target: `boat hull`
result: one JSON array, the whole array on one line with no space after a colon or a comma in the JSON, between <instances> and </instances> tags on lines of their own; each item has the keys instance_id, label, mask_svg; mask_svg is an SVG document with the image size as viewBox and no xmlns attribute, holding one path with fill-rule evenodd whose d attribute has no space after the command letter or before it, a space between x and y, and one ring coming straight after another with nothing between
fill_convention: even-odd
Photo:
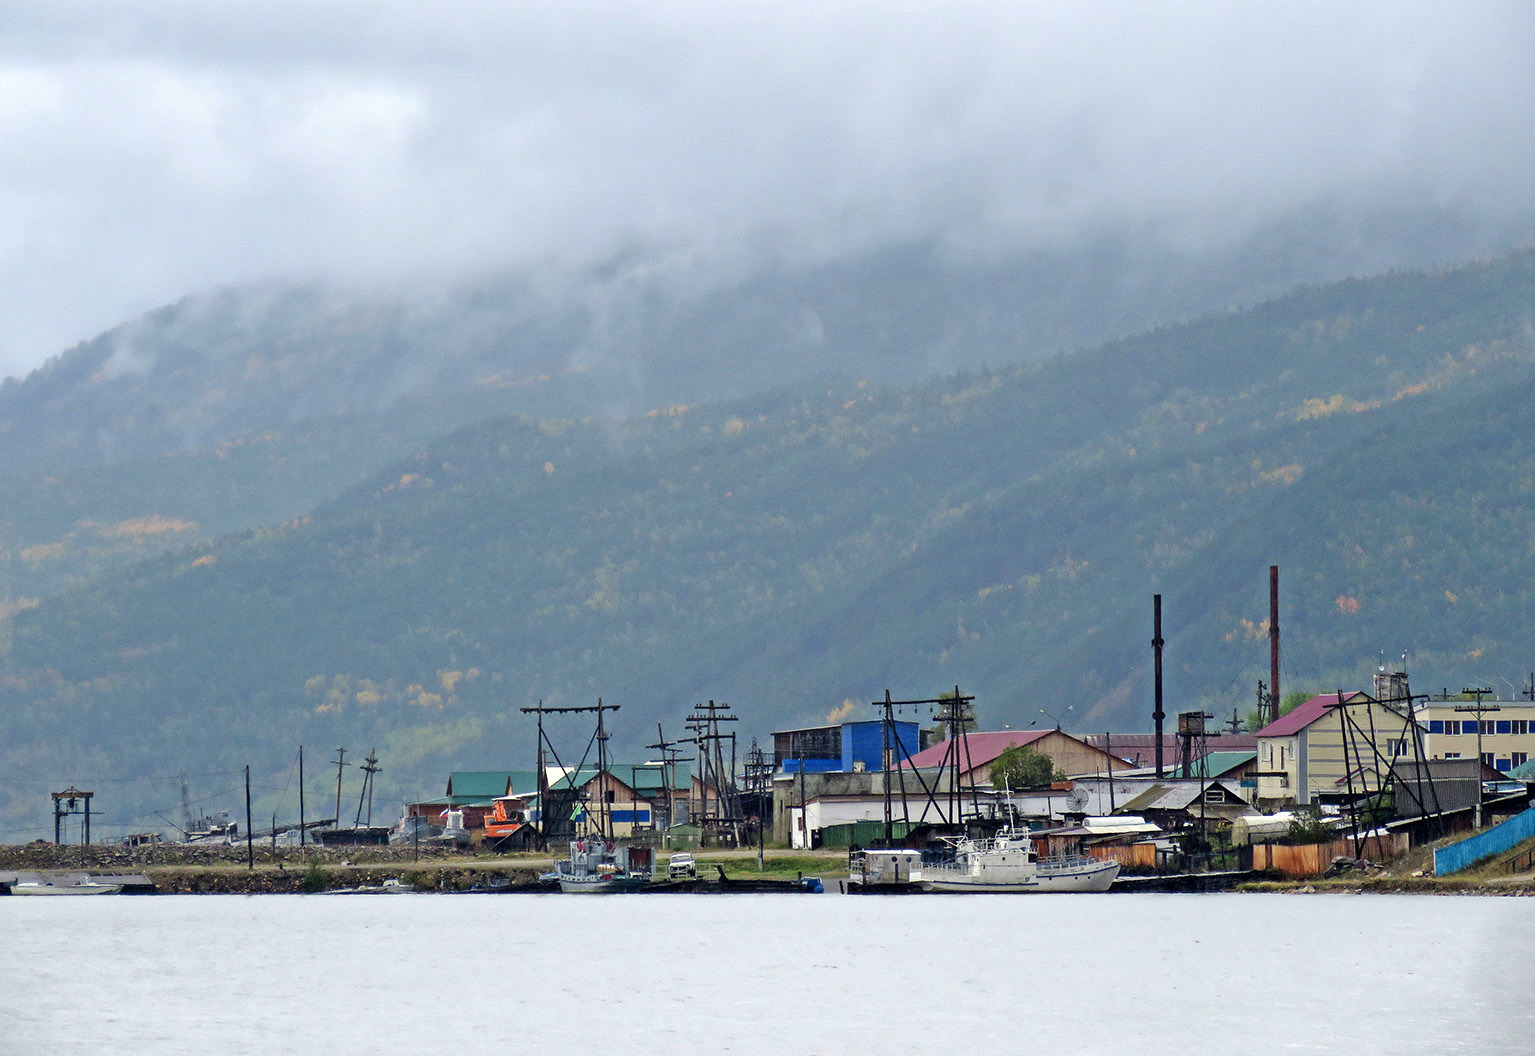
<instances>
[{"instance_id":1,"label":"boat hull","mask_svg":"<svg viewBox=\"0 0 1535 1056\"><path fill-rule=\"evenodd\" d=\"M649 878L644 876L603 876L561 875L559 879L560 890L564 893L587 894L613 894L640 891L646 889L649 884Z\"/></svg>"},{"instance_id":2,"label":"boat hull","mask_svg":"<svg viewBox=\"0 0 1535 1056\"><path fill-rule=\"evenodd\" d=\"M16 896L82 896L119 894L123 885L111 884L85 883L69 885L56 885L48 883L19 882L11 886L11 895Z\"/></svg>"},{"instance_id":3,"label":"boat hull","mask_svg":"<svg viewBox=\"0 0 1535 1056\"><path fill-rule=\"evenodd\" d=\"M925 891L936 893L975 894L1061 893L1107 892L1121 869L1118 862L1102 862L1093 866L1066 870L1040 870L1027 875L1006 878L967 875L956 872L946 876L943 870L930 868L924 872L922 884Z\"/></svg>"}]
</instances>

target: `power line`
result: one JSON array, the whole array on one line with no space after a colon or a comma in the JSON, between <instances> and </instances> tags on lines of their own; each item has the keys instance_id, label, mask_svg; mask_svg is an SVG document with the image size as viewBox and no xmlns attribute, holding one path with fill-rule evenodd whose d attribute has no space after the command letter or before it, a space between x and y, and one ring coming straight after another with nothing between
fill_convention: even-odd
<instances>
[{"instance_id":1,"label":"power line","mask_svg":"<svg viewBox=\"0 0 1535 1056\"><path fill-rule=\"evenodd\" d=\"M128 777L97 777L73 773L72 776L47 778L21 777L0 774L0 783L31 784L52 787L62 782L67 783L71 781L86 781L93 784L122 784L152 782L179 782L184 775ZM185 776L203 778L239 775L243 773L243 768L227 771L217 771Z\"/></svg>"}]
</instances>

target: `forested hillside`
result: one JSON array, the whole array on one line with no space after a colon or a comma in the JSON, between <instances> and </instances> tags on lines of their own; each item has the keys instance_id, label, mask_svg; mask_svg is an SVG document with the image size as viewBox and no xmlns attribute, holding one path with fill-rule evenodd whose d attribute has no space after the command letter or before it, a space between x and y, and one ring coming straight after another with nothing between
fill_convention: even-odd
<instances>
[{"instance_id":1,"label":"forested hillside","mask_svg":"<svg viewBox=\"0 0 1535 1056\"><path fill-rule=\"evenodd\" d=\"M910 384L959 369L1037 361L1145 329L1264 300L1296 286L1389 260L1432 260L1486 240L1449 215L1335 214L1322 210L1289 217L1222 251L1180 251L1145 233L1102 236L1086 244L1001 257L919 242L796 268L759 261L735 274L681 275L643 254L569 274L521 274L391 289L264 283L199 293L82 343L27 377L0 382L0 614L31 604L73 581L180 546L206 542L235 530L285 521L453 429L501 416L613 419L672 404L745 397L829 370L878 384Z\"/></svg>"},{"instance_id":2,"label":"forested hillside","mask_svg":"<svg viewBox=\"0 0 1535 1056\"><path fill-rule=\"evenodd\" d=\"M1150 713L1150 595L1165 594L1169 706L1247 713L1266 664L1267 565L1281 565L1286 686L1362 685L1379 652L1409 651L1414 682L1425 687L1527 668L1532 618L1525 585L1535 578L1530 397L1535 386L1535 252L1453 271L1348 281L1039 363L967 370L912 387L838 376L731 401L679 406L617 421L507 417L471 424L281 525L205 540L76 585L0 621L0 773L42 779L284 764L298 743L379 748L385 791L433 789L447 769L526 765L532 726L516 709L534 703L619 702L614 748L631 753L705 697L732 702L748 738L895 693L927 696L953 684L975 693L983 724L1026 726L1045 708L1084 730L1142 730ZM36 786L0 783L0 829L38 816Z\"/></svg>"}]
</instances>

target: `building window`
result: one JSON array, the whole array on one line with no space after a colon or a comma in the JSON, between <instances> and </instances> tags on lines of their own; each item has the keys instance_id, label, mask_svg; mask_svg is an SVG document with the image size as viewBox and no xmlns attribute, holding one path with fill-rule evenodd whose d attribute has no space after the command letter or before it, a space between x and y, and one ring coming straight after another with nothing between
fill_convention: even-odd
<instances>
[{"instance_id":1,"label":"building window","mask_svg":"<svg viewBox=\"0 0 1535 1056\"><path fill-rule=\"evenodd\" d=\"M1481 720L1481 733L1484 735L1490 735L1494 733L1495 720L1485 720Z\"/></svg>"},{"instance_id":2,"label":"building window","mask_svg":"<svg viewBox=\"0 0 1535 1056\"><path fill-rule=\"evenodd\" d=\"M1483 765L1487 767L1493 767L1494 759L1494 753L1488 752L1484 752L1481 757Z\"/></svg>"},{"instance_id":3,"label":"building window","mask_svg":"<svg viewBox=\"0 0 1535 1056\"><path fill-rule=\"evenodd\" d=\"M1447 752L1444 756L1445 759L1458 759L1462 758L1462 754L1458 752Z\"/></svg>"},{"instance_id":4,"label":"building window","mask_svg":"<svg viewBox=\"0 0 1535 1056\"><path fill-rule=\"evenodd\" d=\"M1388 751L1392 758L1398 758L1407 754L1407 743L1405 739L1393 739L1388 742Z\"/></svg>"},{"instance_id":5,"label":"building window","mask_svg":"<svg viewBox=\"0 0 1535 1056\"><path fill-rule=\"evenodd\" d=\"M1512 769L1510 759L1506 758L1496 759L1494 766L1497 770L1505 773Z\"/></svg>"},{"instance_id":6,"label":"building window","mask_svg":"<svg viewBox=\"0 0 1535 1056\"><path fill-rule=\"evenodd\" d=\"M1458 720L1443 720L1443 732L1447 735L1459 735L1461 722Z\"/></svg>"},{"instance_id":7,"label":"building window","mask_svg":"<svg viewBox=\"0 0 1535 1056\"><path fill-rule=\"evenodd\" d=\"M1524 736L1529 734L1529 720L1525 719L1519 719L1517 720L1511 720L1511 731L1513 735Z\"/></svg>"},{"instance_id":8,"label":"building window","mask_svg":"<svg viewBox=\"0 0 1535 1056\"><path fill-rule=\"evenodd\" d=\"M1441 734L1445 732L1445 724L1443 720L1430 720L1429 725L1429 732L1432 734Z\"/></svg>"},{"instance_id":9,"label":"building window","mask_svg":"<svg viewBox=\"0 0 1535 1056\"><path fill-rule=\"evenodd\" d=\"M1511 755L1512 768L1517 768L1528 762L1528 754L1524 752L1513 752Z\"/></svg>"},{"instance_id":10,"label":"building window","mask_svg":"<svg viewBox=\"0 0 1535 1056\"><path fill-rule=\"evenodd\" d=\"M1511 720L1496 720L1495 725L1495 730L1497 734L1507 734L1511 733Z\"/></svg>"}]
</instances>

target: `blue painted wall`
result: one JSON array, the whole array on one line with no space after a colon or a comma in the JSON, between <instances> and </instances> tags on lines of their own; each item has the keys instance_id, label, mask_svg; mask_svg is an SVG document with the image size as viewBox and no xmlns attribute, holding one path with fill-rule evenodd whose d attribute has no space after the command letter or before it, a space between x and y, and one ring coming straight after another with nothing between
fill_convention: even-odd
<instances>
[{"instance_id":1,"label":"blue painted wall","mask_svg":"<svg viewBox=\"0 0 1535 1056\"><path fill-rule=\"evenodd\" d=\"M1434 851L1434 873L1440 876L1464 870L1482 859L1498 854L1535 835L1535 807L1502 823L1462 841Z\"/></svg>"},{"instance_id":2,"label":"blue painted wall","mask_svg":"<svg viewBox=\"0 0 1535 1056\"><path fill-rule=\"evenodd\" d=\"M867 771L883 770L884 728L882 721L846 722L842 727L842 771L852 771L860 761ZM893 724L894 742L891 746L897 763L902 759L901 745L911 755L918 751L920 731L916 722L898 722Z\"/></svg>"}]
</instances>

